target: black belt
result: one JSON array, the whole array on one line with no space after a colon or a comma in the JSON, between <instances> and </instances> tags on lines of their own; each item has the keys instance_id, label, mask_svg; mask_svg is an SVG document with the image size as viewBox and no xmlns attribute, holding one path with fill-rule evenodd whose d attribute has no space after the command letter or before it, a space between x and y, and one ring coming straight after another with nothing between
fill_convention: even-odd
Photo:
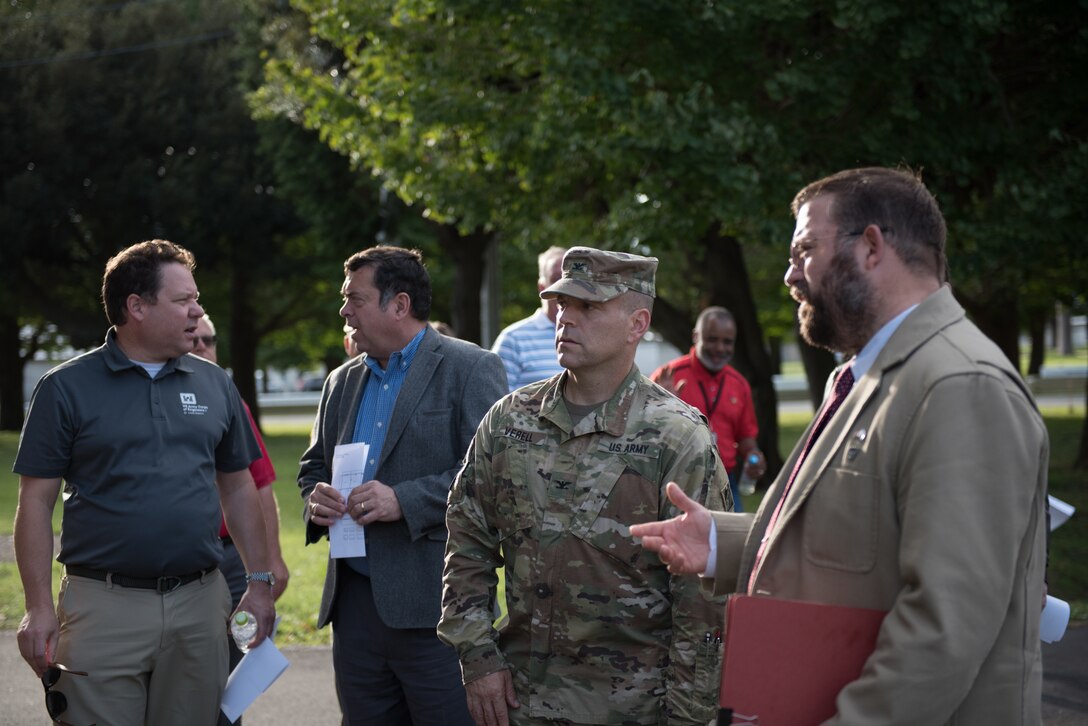
<instances>
[{"instance_id":1,"label":"black belt","mask_svg":"<svg viewBox=\"0 0 1088 726\"><path fill-rule=\"evenodd\" d=\"M78 566L71 566L65 565L66 574L107 582L127 588L145 589L154 590L160 594L171 592L184 585L200 579L216 570L216 566L179 576L164 576L156 578L139 578Z\"/></svg>"}]
</instances>

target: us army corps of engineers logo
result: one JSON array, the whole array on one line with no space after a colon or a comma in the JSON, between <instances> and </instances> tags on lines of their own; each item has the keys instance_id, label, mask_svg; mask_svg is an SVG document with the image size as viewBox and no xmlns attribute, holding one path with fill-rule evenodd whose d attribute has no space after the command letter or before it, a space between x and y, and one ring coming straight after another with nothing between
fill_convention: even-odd
<instances>
[{"instance_id":1,"label":"us army corps of engineers logo","mask_svg":"<svg viewBox=\"0 0 1088 726\"><path fill-rule=\"evenodd\" d=\"M206 414L209 406L197 404L196 393L179 393L180 397L183 414L190 415L202 415Z\"/></svg>"}]
</instances>

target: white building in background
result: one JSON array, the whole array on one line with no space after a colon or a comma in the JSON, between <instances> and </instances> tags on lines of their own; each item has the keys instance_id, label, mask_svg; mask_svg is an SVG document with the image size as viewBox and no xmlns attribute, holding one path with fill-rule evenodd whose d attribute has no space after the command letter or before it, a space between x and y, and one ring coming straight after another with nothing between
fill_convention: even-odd
<instances>
[{"instance_id":1,"label":"white building in background","mask_svg":"<svg viewBox=\"0 0 1088 726\"><path fill-rule=\"evenodd\" d=\"M648 376L658 367L678 357L687 353L687 351L679 351L676 347L665 341L663 337L651 329L643 337L636 352L635 362L642 374Z\"/></svg>"},{"instance_id":2,"label":"white building in background","mask_svg":"<svg viewBox=\"0 0 1088 726\"><path fill-rule=\"evenodd\" d=\"M642 373L648 376L659 366L688 352L679 350L652 329L645 335L636 352L635 362ZM324 378L320 370L306 372L291 368L282 371L270 369L268 391L274 393L294 394L303 389L313 391ZM28 404L35 386L43 374L79 352L70 349L50 360L40 359L31 360L24 368L23 385L24 404ZM1088 316L1072 316L1070 322L1070 335L1075 350L1088 343ZM1043 366L1043 376L1078 376L1085 374L1080 366L1073 370ZM787 343L783 351L784 360L797 360L796 345ZM783 389L805 384L802 382L783 381L780 376L776 376L776 387ZM263 383L264 371L257 370L258 390L265 390ZM1055 342L1052 330L1048 330L1047 346L1053 346ZM1030 345L1025 338L1023 345Z\"/></svg>"}]
</instances>

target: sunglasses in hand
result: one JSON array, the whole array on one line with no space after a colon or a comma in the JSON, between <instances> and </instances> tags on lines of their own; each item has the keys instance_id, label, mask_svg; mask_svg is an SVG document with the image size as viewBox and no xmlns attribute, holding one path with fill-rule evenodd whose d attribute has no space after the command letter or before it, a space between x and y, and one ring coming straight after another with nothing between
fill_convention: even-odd
<instances>
[{"instance_id":1,"label":"sunglasses in hand","mask_svg":"<svg viewBox=\"0 0 1088 726\"><path fill-rule=\"evenodd\" d=\"M41 677L41 681L45 690L45 701L47 712L53 722L61 726L73 726L67 722L60 719L60 715L67 709L67 702L65 694L52 690L59 680L62 673L80 676L87 676L88 672L73 670L59 663L55 663L48 666Z\"/></svg>"}]
</instances>

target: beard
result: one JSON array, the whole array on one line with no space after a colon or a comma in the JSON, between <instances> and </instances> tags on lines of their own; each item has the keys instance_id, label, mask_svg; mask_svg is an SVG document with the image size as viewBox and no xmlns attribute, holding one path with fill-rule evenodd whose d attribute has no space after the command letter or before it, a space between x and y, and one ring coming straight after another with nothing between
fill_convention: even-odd
<instances>
[{"instance_id":1,"label":"beard","mask_svg":"<svg viewBox=\"0 0 1088 726\"><path fill-rule=\"evenodd\" d=\"M726 356L716 360L712 359L708 356L701 354L696 350L696 356L702 365L709 371L715 373L720 372L731 360L733 356Z\"/></svg>"},{"instance_id":2,"label":"beard","mask_svg":"<svg viewBox=\"0 0 1088 726\"><path fill-rule=\"evenodd\" d=\"M791 288L791 296L800 303L798 315L802 337L811 345L847 355L855 355L871 337L875 318L874 293L870 284L860 272L850 253L845 250L833 258L818 292L812 292L804 280Z\"/></svg>"}]
</instances>

